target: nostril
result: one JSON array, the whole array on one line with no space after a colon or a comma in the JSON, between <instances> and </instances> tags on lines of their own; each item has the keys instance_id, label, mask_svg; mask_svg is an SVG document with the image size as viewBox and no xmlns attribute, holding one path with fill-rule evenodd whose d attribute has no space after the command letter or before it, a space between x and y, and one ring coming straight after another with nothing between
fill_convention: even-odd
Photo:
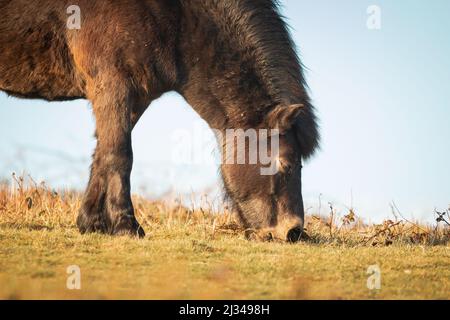
<instances>
[{"instance_id":1,"label":"nostril","mask_svg":"<svg viewBox=\"0 0 450 320\"><path fill-rule=\"evenodd\" d=\"M302 237L303 229L301 226L298 226L294 228L290 229L287 235L287 241L291 243L295 243L299 241L300 241L301 237Z\"/></svg>"}]
</instances>

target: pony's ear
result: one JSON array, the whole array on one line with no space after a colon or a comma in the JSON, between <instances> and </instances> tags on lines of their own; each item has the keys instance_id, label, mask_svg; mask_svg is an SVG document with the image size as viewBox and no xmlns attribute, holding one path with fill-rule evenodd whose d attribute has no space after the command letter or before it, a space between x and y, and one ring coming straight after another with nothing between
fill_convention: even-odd
<instances>
[{"instance_id":1,"label":"pony's ear","mask_svg":"<svg viewBox=\"0 0 450 320\"><path fill-rule=\"evenodd\" d=\"M294 104L289 106L281 105L277 106L269 113L268 118L268 124L270 128L278 129L280 132L280 134L283 134L290 130L296 122L304 108L304 104Z\"/></svg>"},{"instance_id":2,"label":"pony's ear","mask_svg":"<svg viewBox=\"0 0 450 320\"><path fill-rule=\"evenodd\" d=\"M320 146L320 137L319 130L316 117L313 110L312 105L307 108L303 109L300 115L297 119L293 127L300 147L303 159L307 159L311 157Z\"/></svg>"},{"instance_id":3,"label":"pony's ear","mask_svg":"<svg viewBox=\"0 0 450 320\"><path fill-rule=\"evenodd\" d=\"M316 117L314 113L314 109L311 105L295 104L290 106L281 105L274 108L268 115L268 124L270 128L279 129L281 135L290 130L296 135L302 155L303 159L309 159L319 147L320 136Z\"/></svg>"}]
</instances>

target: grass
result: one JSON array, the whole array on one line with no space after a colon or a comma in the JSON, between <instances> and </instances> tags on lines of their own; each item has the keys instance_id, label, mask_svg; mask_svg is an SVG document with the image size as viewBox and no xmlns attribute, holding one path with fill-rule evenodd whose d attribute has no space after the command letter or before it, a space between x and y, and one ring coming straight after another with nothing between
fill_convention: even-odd
<instances>
[{"instance_id":1,"label":"grass","mask_svg":"<svg viewBox=\"0 0 450 320\"><path fill-rule=\"evenodd\" d=\"M230 212L218 213L213 210L185 208L179 204L170 205L134 197L136 214L149 235L141 240L124 237L116 238L96 234L81 236L74 224L81 197L73 192L55 193L44 185L25 186L23 179L18 179L14 192L5 187L0 188L0 299L247 299L450 299L450 255L449 244L450 232L444 215L440 227L423 226L402 219L388 220L379 225L365 225L351 210L345 217L337 217L332 207L329 217L308 216L307 229L308 239L296 244L287 244L276 240L267 242L257 240L265 237L253 236L248 241L249 231L241 230L234 222ZM72 265L80 266L81 273L81 290L68 290L66 284L68 277L67 268ZM367 289L368 268L372 265L378 265L381 273L381 290Z\"/></svg>"}]
</instances>

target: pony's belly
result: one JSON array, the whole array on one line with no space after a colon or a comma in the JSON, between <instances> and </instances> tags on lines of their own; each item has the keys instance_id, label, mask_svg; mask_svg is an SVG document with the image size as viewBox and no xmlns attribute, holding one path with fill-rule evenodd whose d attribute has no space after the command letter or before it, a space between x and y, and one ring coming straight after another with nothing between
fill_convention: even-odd
<instances>
[{"instance_id":1,"label":"pony's belly","mask_svg":"<svg viewBox=\"0 0 450 320\"><path fill-rule=\"evenodd\" d=\"M0 21L0 65L0 90L15 96L29 98L40 98L48 100L61 100L72 99L84 96L83 89L83 83L77 77L74 71L72 58L64 33L64 28L57 27L49 20L38 25L31 21L25 21L18 25L7 21Z\"/></svg>"},{"instance_id":2,"label":"pony's belly","mask_svg":"<svg viewBox=\"0 0 450 320\"><path fill-rule=\"evenodd\" d=\"M39 98L49 100L62 100L80 98L84 96L83 90L73 71L69 59L57 55L68 55L68 53L63 51L59 51L58 48L42 52L36 46L30 45L20 48L13 44L10 48L4 51L0 58L0 90L12 95L25 98Z\"/></svg>"}]
</instances>

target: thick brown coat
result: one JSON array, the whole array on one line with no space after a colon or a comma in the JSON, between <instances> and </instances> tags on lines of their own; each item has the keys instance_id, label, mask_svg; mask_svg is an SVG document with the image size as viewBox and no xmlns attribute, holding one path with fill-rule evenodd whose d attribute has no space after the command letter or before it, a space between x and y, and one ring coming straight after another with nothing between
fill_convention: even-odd
<instances>
[{"instance_id":1,"label":"thick brown coat","mask_svg":"<svg viewBox=\"0 0 450 320\"><path fill-rule=\"evenodd\" d=\"M279 14L275 0L76 0L81 12L81 29L69 29L66 22L70 17L66 9L74 2L66 0L0 0L0 90L14 96L26 98L39 98L51 101L78 99L82 98L91 100L96 120L97 147L93 159L90 179L78 221L80 232L100 232L112 234L144 234L135 218L130 195L130 175L132 163L131 131L143 113L152 101L168 91L178 91L211 127L223 131L227 129L272 128L276 126L282 130L280 157L286 169L275 177L264 177L256 174L258 166L246 165L222 165L222 172L226 192L233 203L243 223L248 227L275 229L284 232L301 229L303 225L303 206L300 181L301 159L311 156L318 144L318 132L312 105L307 94L301 67L285 24Z\"/></svg>"}]
</instances>

